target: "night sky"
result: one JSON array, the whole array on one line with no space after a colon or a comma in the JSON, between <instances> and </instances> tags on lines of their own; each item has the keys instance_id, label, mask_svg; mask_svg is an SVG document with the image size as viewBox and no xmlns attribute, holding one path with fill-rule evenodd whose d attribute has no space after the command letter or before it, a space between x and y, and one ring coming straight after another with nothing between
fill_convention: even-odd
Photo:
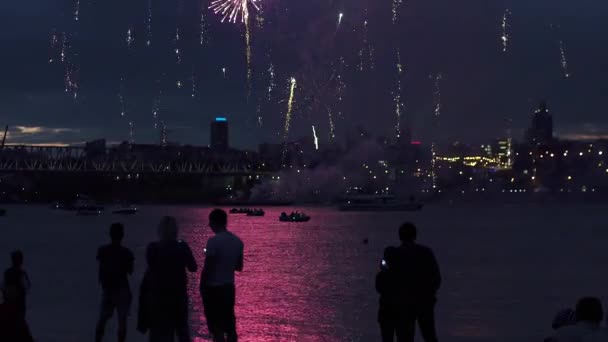
<instances>
[{"instance_id":1,"label":"night sky","mask_svg":"<svg viewBox=\"0 0 608 342\"><path fill-rule=\"evenodd\" d=\"M298 79L290 138L312 134L311 125L315 125L323 143L329 139L328 107L332 112L338 142L360 126L378 135L393 136L396 119L393 98L397 82L396 49L400 50L404 72L401 76L405 115L411 120L416 139L475 142L503 136L510 118L516 139L520 137L528 122L530 114L540 100L546 99L555 118L557 134L568 138L608 135L608 116L604 104L608 90L608 2L599 0L529 0L503 1L405 0L401 6L397 25L392 23L392 0L264 0L263 28L252 13L252 88L248 99L243 24L222 23L210 10L205 10L208 43L200 46L200 13L207 3L193 0L152 1L152 46L145 45L148 0L81 0L79 22L73 20L74 1L0 1L0 125L11 125L10 143L77 143L102 137L113 143L129 139L129 121L134 124L134 141L141 143L157 143L160 135L151 112L158 105L158 123L165 121L170 141L188 144L207 145L210 121L217 116L226 116L231 124L231 144L252 149L260 142L282 140L290 77ZM77 100L64 91L64 68L59 55L63 31L69 39L69 56L79 87ZM441 73L441 113L439 128L433 131L434 76ZM508 51L503 54L501 42L502 18L506 8L511 10ZM364 71L358 70L359 52L364 44L364 21L368 19L368 41L374 53L372 62L365 48ZM338 102L335 77L339 69L346 86L342 104ZM274 64L276 87L268 98L269 62ZM570 78L565 80L561 63L560 40L565 50ZM134 45L126 46L127 29L132 28ZM179 46L183 60L178 66L174 49ZM51 35L59 37L59 47L51 48ZM341 26L337 25L339 12L345 13ZM192 77L196 84L195 98L192 94ZM180 42L174 41L179 26ZM227 68L225 79L221 68Z\"/></svg>"}]
</instances>

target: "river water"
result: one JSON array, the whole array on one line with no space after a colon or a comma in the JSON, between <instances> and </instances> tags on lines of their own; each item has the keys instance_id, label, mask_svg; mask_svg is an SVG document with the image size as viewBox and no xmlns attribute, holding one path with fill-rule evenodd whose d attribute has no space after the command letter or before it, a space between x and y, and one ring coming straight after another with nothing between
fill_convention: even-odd
<instances>
[{"instance_id":1,"label":"river water","mask_svg":"<svg viewBox=\"0 0 608 342\"><path fill-rule=\"evenodd\" d=\"M241 341L261 342L284 341L379 341L376 321L377 297L374 288L374 280L384 246L397 243L397 229L400 223L409 220L419 225L419 242L434 248L441 266L444 280L437 308L438 331L442 341L537 341L549 333L551 319L559 309L573 305L578 297L585 295L604 297L608 282L608 262L606 212L602 205L489 205L431 206L418 213L343 213L331 208L297 208L313 216L309 223L282 223L277 220L281 211L290 211L295 208L266 208L266 217L229 216L229 227L245 242L245 271L237 276L237 319ZM201 266L204 246L211 233L207 225L208 207L151 206L140 208L140 213L131 217L116 217L107 212L98 217L80 217L71 212L55 211L35 206L9 206L7 216L0 219L0 267L8 266L8 252L17 247L25 252L27 268L33 283L28 305L28 320L38 342L77 342L92 340L99 304L96 256L97 247L107 241L107 229L110 223L121 220L126 226L125 244L135 252L137 267L131 284L136 296L145 266L144 257L146 244L155 239L157 223L162 215L173 215L179 220L181 237L190 244ZM198 273L190 276L191 325L194 341L208 341L208 335L198 290ZM129 341L145 341L145 337L135 331L136 306L134 302ZM115 340L115 327L112 323L107 334L107 340Z\"/></svg>"}]
</instances>

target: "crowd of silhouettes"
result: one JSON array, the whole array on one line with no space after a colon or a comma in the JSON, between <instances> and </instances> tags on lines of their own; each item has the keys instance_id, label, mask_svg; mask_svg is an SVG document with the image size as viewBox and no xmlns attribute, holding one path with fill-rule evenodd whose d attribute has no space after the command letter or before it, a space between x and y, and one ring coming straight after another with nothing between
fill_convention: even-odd
<instances>
[{"instance_id":1,"label":"crowd of silhouettes","mask_svg":"<svg viewBox=\"0 0 608 342\"><path fill-rule=\"evenodd\" d=\"M435 324L435 307L441 282L439 265L431 249L416 242L417 230L413 223L405 223L399 227L400 245L385 248L379 271L376 277L376 289L380 296L378 319L382 342L414 342L417 324L425 342L438 342ZM178 238L179 230L175 217L163 217L158 227L158 240L149 244L146 250L147 267L141 284L138 298L137 331L148 335L150 342L190 342L188 283L187 272L197 272L198 266L189 245ZM235 307L235 273L244 270L244 243L227 229L228 217L225 211L216 208L209 214L209 226L214 234L207 242L199 287L208 328L214 342L237 342ZM127 340L127 324L133 298L128 278L134 273L134 254L122 244L126 229L119 223L114 223L109 228L110 243L98 248L99 281L102 290L99 316L95 332L95 342L103 342L106 325L116 312L118 321L118 342ZM11 267L5 271L0 293L0 342L34 342L26 320L27 295L31 285L30 278L24 268L24 254L18 250L11 253ZM608 342L608 326L602 326L604 315L601 300L586 296L578 301L575 310L567 309L558 312L552 323L554 334L544 342Z\"/></svg>"}]
</instances>

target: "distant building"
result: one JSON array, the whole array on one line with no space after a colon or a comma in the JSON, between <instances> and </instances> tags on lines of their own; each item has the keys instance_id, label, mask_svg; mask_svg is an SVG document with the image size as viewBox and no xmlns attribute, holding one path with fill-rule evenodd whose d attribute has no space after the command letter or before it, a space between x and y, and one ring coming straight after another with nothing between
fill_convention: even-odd
<instances>
[{"instance_id":1,"label":"distant building","mask_svg":"<svg viewBox=\"0 0 608 342\"><path fill-rule=\"evenodd\" d=\"M538 108L534 111L530 128L528 129L526 138L528 143L532 145L547 145L553 142L553 119L547 107L546 102L542 101Z\"/></svg>"},{"instance_id":2,"label":"distant building","mask_svg":"<svg viewBox=\"0 0 608 342\"><path fill-rule=\"evenodd\" d=\"M229 132L227 119L224 117L217 117L211 124L210 148L214 151L224 152L228 150L229 146Z\"/></svg>"}]
</instances>

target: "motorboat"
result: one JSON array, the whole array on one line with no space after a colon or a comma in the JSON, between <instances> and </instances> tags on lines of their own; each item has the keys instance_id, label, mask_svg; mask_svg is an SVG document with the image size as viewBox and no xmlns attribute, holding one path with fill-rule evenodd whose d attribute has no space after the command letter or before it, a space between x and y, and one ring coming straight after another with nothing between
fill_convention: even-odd
<instances>
[{"instance_id":1,"label":"motorboat","mask_svg":"<svg viewBox=\"0 0 608 342\"><path fill-rule=\"evenodd\" d=\"M345 197L343 198L339 207L339 210L344 211L419 211L423 209L424 205L412 198L408 201L398 201L394 195L382 195L356 195Z\"/></svg>"},{"instance_id":2,"label":"motorboat","mask_svg":"<svg viewBox=\"0 0 608 342\"><path fill-rule=\"evenodd\" d=\"M263 209L252 209L254 210L250 210L247 214L247 216L251 216L262 217L266 214L265 213Z\"/></svg>"},{"instance_id":3,"label":"motorboat","mask_svg":"<svg viewBox=\"0 0 608 342\"><path fill-rule=\"evenodd\" d=\"M311 218L303 213L296 212L289 214L289 215L283 212L280 216L279 220L282 222L306 222L310 221Z\"/></svg>"},{"instance_id":4,"label":"motorboat","mask_svg":"<svg viewBox=\"0 0 608 342\"><path fill-rule=\"evenodd\" d=\"M230 214L248 214L251 210L246 208L242 208L236 209L238 208L234 208L230 210Z\"/></svg>"},{"instance_id":5,"label":"motorboat","mask_svg":"<svg viewBox=\"0 0 608 342\"><path fill-rule=\"evenodd\" d=\"M138 210L136 207L129 206L127 207L123 207L113 210L112 213L118 215L133 215L137 214Z\"/></svg>"}]
</instances>

